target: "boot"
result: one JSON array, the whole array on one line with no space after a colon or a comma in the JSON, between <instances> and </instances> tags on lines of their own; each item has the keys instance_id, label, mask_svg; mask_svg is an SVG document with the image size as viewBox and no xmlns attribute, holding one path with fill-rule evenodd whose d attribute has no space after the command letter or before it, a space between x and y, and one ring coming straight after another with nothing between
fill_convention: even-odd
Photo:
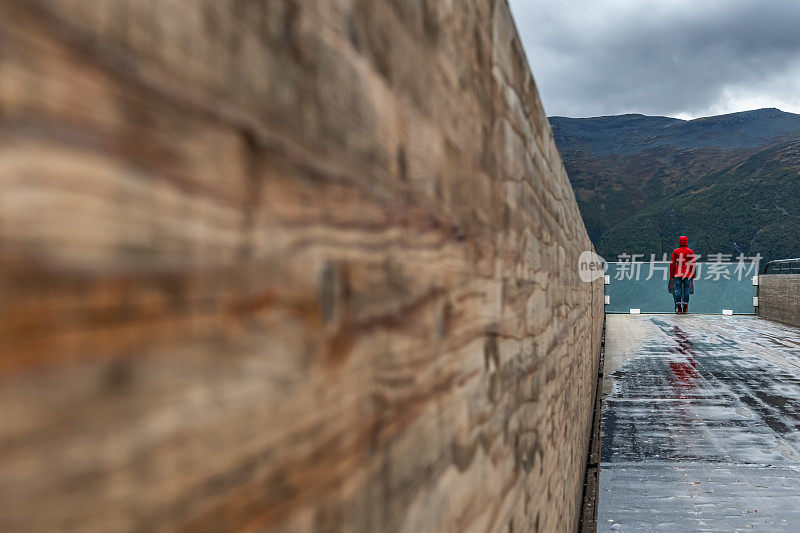
<instances>
[{"instance_id":1,"label":"boot","mask_svg":"<svg viewBox=\"0 0 800 533\"><path fill-rule=\"evenodd\" d=\"M688 303L684 303L682 307L682 314L688 314Z\"/></svg>"},{"instance_id":2,"label":"boot","mask_svg":"<svg viewBox=\"0 0 800 533\"><path fill-rule=\"evenodd\" d=\"M682 312L682 305L678 303L676 303L675 306L675 313L677 314L681 314Z\"/></svg>"}]
</instances>

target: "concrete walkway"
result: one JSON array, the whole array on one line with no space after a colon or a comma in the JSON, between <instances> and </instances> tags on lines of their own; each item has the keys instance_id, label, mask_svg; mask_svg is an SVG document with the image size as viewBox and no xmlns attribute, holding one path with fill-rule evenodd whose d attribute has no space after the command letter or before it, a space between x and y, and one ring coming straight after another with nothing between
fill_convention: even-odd
<instances>
[{"instance_id":1,"label":"concrete walkway","mask_svg":"<svg viewBox=\"0 0 800 533\"><path fill-rule=\"evenodd\" d=\"M608 315L607 322L598 531L800 531L800 336L800 330L755 317L648 315Z\"/></svg>"}]
</instances>

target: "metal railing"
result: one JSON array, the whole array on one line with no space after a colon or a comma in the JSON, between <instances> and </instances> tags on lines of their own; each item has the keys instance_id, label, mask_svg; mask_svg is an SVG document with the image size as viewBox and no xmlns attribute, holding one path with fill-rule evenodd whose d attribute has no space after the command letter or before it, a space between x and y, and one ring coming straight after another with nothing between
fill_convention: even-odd
<instances>
[{"instance_id":1,"label":"metal railing","mask_svg":"<svg viewBox=\"0 0 800 533\"><path fill-rule=\"evenodd\" d=\"M800 274L800 258L796 258L794 259L774 260L767 263L764 270L764 274Z\"/></svg>"}]
</instances>

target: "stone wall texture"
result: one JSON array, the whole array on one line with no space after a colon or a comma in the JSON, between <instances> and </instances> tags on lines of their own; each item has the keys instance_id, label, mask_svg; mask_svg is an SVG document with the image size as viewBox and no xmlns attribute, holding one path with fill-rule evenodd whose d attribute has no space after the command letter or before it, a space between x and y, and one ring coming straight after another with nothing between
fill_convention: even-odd
<instances>
[{"instance_id":1,"label":"stone wall texture","mask_svg":"<svg viewBox=\"0 0 800 533\"><path fill-rule=\"evenodd\" d=\"M577 528L602 326L603 284L580 282L576 266L580 252L591 247L505 0L0 0L0 526L3 531L61 530L488 531L568 531Z\"/></svg>"},{"instance_id":2,"label":"stone wall texture","mask_svg":"<svg viewBox=\"0 0 800 533\"><path fill-rule=\"evenodd\" d=\"M759 275L759 302L758 312L761 317L800 327L800 275L782 274Z\"/></svg>"}]
</instances>

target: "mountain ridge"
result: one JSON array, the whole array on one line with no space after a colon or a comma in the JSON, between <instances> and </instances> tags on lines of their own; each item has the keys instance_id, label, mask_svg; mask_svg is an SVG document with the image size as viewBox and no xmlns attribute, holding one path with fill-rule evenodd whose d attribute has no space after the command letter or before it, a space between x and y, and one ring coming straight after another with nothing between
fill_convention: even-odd
<instances>
[{"instance_id":1,"label":"mountain ridge","mask_svg":"<svg viewBox=\"0 0 800 533\"><path fill-rule=\"evenodd\" d=\"M550 117L555 139L574 189L590 236L601 255L612 258L621 253L663 253L661 249L674 248L675 232L694 233L700 238L694 240L710 253L751 252L774 258L800 253L800 224L796 229L792 218L785 225L798 230L792 233L780 228L774 213L787 217L796 212L800 220L800 192L793 183L800 180L800 158L794 158L794 151L800 151L800 116L773 107L689 120L633 114L586 118ZM781 195L781 206L758 188L771 189ZM694 222L698 220L708 224L716 220L728 226L705 229ZM750 203L766 211L745 209ZM687 203L689 209L678 209L680 201ZM682 213L683 223L676 223L678 213ZM731 219L728 213L737 213L738 219ZM718 196L709 196L702 191L711 191ZM713 236L705 240L703 231ZM702 213L691 207L702 206Z\"/></svg>"},{"instance_id":2,"label":"mountain ridge","mask_svg":"<svg viewBox=\"0 0 800 533\"><path fill-rule=\"evenodd\" d=\"M788 113L774 107L686 120L668 117L631 114L584 118L550 117L556 141L562 151L590 148L592 152L600 154L617 153L634 153L650 147L671 146L682 148L721 147L729 148L742 147L756 147L775 138L800 132L800 114ZM607 144L611 138L622 144L609 150ZM580 146L572 144L572 140L594 141Z\"/></svg>"}]
</instances>

